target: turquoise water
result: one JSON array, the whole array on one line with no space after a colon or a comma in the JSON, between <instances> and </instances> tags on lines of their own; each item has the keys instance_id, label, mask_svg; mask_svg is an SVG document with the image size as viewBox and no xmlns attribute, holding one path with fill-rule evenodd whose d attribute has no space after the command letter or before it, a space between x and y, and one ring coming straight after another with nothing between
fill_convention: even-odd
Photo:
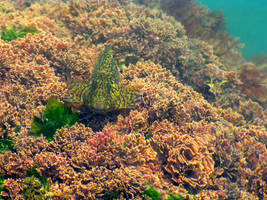
<instances>
[{"instance_id":1,"label":"turquoise water","mask_svg":"<svg viewBox=\"0 0 267 200\"><path fill-rule=\"evenodd\" d=\"M227 28L231 34L235 37L240 38L241 43L245 44L245 46L242 51L243 51L245 57L248 58L263 53L267 54L267 0L253 0L255 1L247 0L197 0L207 6L212 10L223 10L226 18L226 24Z\"/></svg>"}]
</instances>

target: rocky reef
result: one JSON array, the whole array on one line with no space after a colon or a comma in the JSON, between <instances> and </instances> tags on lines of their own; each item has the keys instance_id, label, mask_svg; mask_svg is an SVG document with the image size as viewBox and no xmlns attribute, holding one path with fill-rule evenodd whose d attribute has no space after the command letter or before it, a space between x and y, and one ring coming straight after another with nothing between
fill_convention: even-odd
<instances>
[{"instance_id":1,"label":"rocky reef","mask_svg":"<svg viewBox=\"0 0 267 200\"><path fill-rule=\"evenodd\" d=\"M0 188L2 199L20 200L25 199L93 199L105 199L167 199L214 200L245 199L262 200L267 197L267 134L266 87L264 83L266 75L253 64L243 59L239 50L240 44L228 34L221 32L222 14L213 13L191 1L175 0L166 5L161 1L110 1L106 0L52 1L7 1L0 0L0 24L2 36L0 42ZM42 133L32 137L33 124L37 118L42 122L37 125L49 124L53 133L49 132L49 139ZM60 114L64 119L63 110L67 110L70 118L76 119L69 123L56 116ZM51 108L51 96L55 105L61 107L61 112L57 111L57 107ZM54 117L48 118L48 106ZM179 15L174 13L174 9L182 11ZM90 117L85 121L86 113L90 113ZM222 40L229 41L226 47ZM212 22L212 26L205 26L208 22ZM72 116L77 112L79 118ZM212 31L205 28L210 27Z\"/></svg>"}]
</instances>

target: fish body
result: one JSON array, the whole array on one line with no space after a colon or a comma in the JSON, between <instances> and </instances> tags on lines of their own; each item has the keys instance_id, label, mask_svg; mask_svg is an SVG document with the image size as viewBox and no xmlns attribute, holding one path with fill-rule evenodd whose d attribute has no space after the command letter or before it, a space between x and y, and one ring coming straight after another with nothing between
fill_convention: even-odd
<instances>
[{"instance_id":1,"label":"fish body","mask_svg":"<svg viewBox=\"0 0 267 200\"><path fill-rule=\"evenodd\" d=\"M123 109L128 109L133 107L140 99L139 91L135 89L125 88L119 88L119 72L117 62L114 60L112 52L110 47L106 47L104 53L100 57L97 65L93 71L92 75L88 83L83 82L70 84L69 89L70 96L69 101L80 104L80 105L84 106L89 110L95 113L100 113L104 114L110 112Z\"/></svg>"}]
</instances>

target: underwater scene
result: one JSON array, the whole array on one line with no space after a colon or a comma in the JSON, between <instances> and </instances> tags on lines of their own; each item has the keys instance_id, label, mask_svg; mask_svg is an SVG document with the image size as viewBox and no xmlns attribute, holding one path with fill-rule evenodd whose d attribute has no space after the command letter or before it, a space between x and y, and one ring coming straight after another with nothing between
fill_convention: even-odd
<instances>
[{"instance_id":1,"label":"underwater scene","mask_svg":"<svg viewBox=\"0 0 267 200\"><path fill-rule=\"evenodd\" d=\"M0 199L7 200L171 200L267 200L267 188L267 55L263 51L249 59L242 51L244 44L227 30L224 12L212 10L195 0L0 0Z\"/></svg>"},{"instance_id":2,"label":"underwater scene","mask_svg":"<svg viewBox=\"0 0 267 200\"><path fill-rule=\"evenodd\" d=\"M209 0L197 0L210 8L210 10L217 11L223 11L224 16L225 20L225 26L231 35L240 39L240 42L244 45L241 50L244 57L248 59L252 59L262 54L267 54L267 39L266 35L267 31L267 26L264 25L267 23L267 0L257 0L253 1L245 0Z\"/></svg>"}]
</instances>

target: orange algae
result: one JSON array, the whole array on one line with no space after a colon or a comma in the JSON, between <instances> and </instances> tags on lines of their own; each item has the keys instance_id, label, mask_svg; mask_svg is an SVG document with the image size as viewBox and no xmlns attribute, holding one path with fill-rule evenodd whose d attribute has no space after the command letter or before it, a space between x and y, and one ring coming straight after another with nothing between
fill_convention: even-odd
<instances>
[{"instance_id":1,"label":"orange algae","mask_svg":"<svg viewBox=\"0 0 267 200\"><path fill-rule=\"evenodd\" d=\"M171 174L174 181L178 183L183 182L187 183L193 187L204 187L210 183L210 177L214 172L214 161L211 156L212 154L207 151L208 150L201 146L204 146L200 138L193 139L186 135L177 140L181 140L181 144L177 144L170 150L168 159L167 160L168 164L166 165L165 170Z\"/></svg>"},{"instance_id":2,"label":"orange algae","mask_svg":"<svg viewBox=\"0 0 267 200\"><path fill-rule=\"evenodd\" d=\"M13 42L0 41L0 101L0 128L1 137L8 137L15 141L15 152L0 153L0 173L5 177L3 197L13 199L24 199L23 189L26 171L36 164L42 176L46 176L50 182L50 198L55 199L99 199L107 197L110 192L115 192L119 199L142 199L146 184L151 181L162 194L164 199L173 192L182 194L190 199L262 199L266 197L266 140L266 112L260 102L256 103L244 94L239 93L244 88L235 73L226 70L232 61L227 62L227 53L219 59L214 54L211 41L205 42L188 37L181 23L157 10L152 11L148 8L129 3L122 6L118 2L102 1L72 1L68 3L35 3L16 12L12 5L6 10L0 23L3 28L8 19L10 24L17 24L17 28L30 25L41 31L40 35L31 35ZM52 94L62 101L67 95L66 77L70 75L77 82L86 81L90 79L100 53L106 43L111 45L115 58L130 64L121 74L120 87L139 88L142 96L142 102L127 114L121 115L114 121L109 121L102 130L96 132L82 124L63 128L57 131L54 142L48 143L43 137L35 138L29 137L30 124L33 116L42 113L45 104ZM228 83L222 92L224 98L213 98L212 94L202 94L211 78L218 82L226 79ZM216 52L224 51L224 47L216 46ZM253 95L254 88L250 87L246 93ZM195 30L187 24L186 30ZM225 38L217 35L218 40ZM202 27L198 27L197 31L202 31ZM199 10L194 5L193 10ZM232 97L233 103L229 102Z\"/></svg>"}]
</instances>

